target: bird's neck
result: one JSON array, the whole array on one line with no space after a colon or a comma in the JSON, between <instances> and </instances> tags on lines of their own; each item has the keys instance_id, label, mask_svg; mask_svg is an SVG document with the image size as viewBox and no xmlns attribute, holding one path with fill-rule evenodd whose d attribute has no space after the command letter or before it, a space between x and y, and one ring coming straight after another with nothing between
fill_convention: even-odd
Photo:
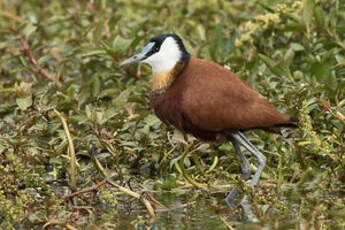
<instances>
[{"instance_id":1,"label":"bird's neck","mask_svg":"<svg viewBox=\"0 0 345 230\"><path fill-rule=\"evenodd\" d=\"M153 72L152 86L152 90L155 91L164 91L170 87L173 82L183 71L187 65L188 63L188 61L184 61L182 62L178 62L171 70L162 72Z\"/></svg>"}]
</instances>

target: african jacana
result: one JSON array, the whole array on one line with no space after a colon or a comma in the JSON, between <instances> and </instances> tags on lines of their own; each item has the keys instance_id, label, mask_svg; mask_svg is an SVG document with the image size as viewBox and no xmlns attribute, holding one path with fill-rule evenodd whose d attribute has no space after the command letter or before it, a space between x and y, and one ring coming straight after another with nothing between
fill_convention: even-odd
<instances>
[{"instance_id":1,"label":"african jacana","mask_svg":"<svg viewBox=\"0 0 345 230\"><path fill-rule=\"evenodd\" d=\"M297 119L288 115L280 113L268 100L254 90L232 72L213 62L192 57L186 50L182 41L177 35L167 34L153 37L141 52L123 61L121 65L137 62L147 63L152 67L153 77L153 86L150 95L150 101L155 113L164 123L172 125L184 133L189 133L202 140L217 141L231 141L242 162L242 175L244 180L248 180L251 175L252 168L240 149L240 144L244 147L258 159L258 168L249 186L255 186L258 182L266 163L266 158L241 132L253 129L260 129L275 133L280 133L280 127L296 127ZM232 189L226 198L226 202L230 205L237 191ZM242 204L246 203L246 196L243 197Z\"/></svg>"}]
</instances>

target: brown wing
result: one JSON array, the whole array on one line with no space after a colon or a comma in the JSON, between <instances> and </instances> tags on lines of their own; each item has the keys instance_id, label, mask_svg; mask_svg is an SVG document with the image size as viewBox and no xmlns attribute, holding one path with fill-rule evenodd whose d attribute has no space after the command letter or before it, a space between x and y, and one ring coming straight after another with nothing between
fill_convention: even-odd
<instances>
[{"instance_id":1,"label":"brown wing","mask_svg":"<svg viewBox=\"0 0 345 230\"><path fill-rule=\"evenodd\" d=\"M180 84L183 84L182 107L183 112L193 124L202 129L213 131L220 131L226 129L240 129L263 128L286 123L290 120L290 116L281 113L266 99L261 95L252 89L243 81L230 71L213 62L192 58L187 67L180 77Z\"/></svg>"}]
</instances>

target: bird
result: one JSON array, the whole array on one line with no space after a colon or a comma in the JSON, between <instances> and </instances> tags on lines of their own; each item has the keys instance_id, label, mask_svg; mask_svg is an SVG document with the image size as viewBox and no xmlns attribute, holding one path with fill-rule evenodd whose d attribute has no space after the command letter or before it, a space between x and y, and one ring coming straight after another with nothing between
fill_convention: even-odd
<instances>
[{"instance_id":1,"label":"bird","mask_svg":"<svg viewBox=\"0 0 345 230\"><path fill-rule=\"evenodd\" d=\"M156 116L165 123L173 126L184 134L190 134L203 141L224 142L231 142L241 161L242 178L247 181L252 176L252 167L240 148L241 145L258 159L258 167L250 183L251 188L255 186L258 182L266 164L266 158L242 133L249 130L257 129L280 134L281 127L294 128L298 127L298 118L282 113L263 96L254 90L243 80L229 70L214 62L193 57L186 49L181 38L175 34L162 34L152 38L141 52L123 61L120 66L136 63L145 63L150 65L152 69L152 88L150 94L150 103ZM229 206L233 206L233 201L238 192L234 187L226 197L225 201ZM248 199L245 194L240 204L245 205Z\"/></svg>"}]
</instances>

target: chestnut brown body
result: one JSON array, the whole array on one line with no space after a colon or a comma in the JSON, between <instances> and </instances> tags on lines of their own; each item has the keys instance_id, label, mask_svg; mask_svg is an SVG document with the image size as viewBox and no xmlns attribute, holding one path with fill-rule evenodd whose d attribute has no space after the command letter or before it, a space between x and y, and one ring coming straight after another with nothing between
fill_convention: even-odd
<instances>
[{"instance_id":1,"label":"chestnut brown body","mask_svg":"<svg viewBox=\"0 0 345 230\"><path fill-rule=\"evenodd\" d=\"M166 88L152 91L150 97L151 105L156 115L164 122L174 126L184 133L189 133L204 140L229 140L233 133L253 129L262 129L267 131L279 133L281 126L294 126L295 118L285 114L280 113L268 100L248 86L245 82L230 71L224 68L216 63L191 57L185 64L181 71L174 71L174 79L170 85Z\"/></svg>"}]
</instances>

